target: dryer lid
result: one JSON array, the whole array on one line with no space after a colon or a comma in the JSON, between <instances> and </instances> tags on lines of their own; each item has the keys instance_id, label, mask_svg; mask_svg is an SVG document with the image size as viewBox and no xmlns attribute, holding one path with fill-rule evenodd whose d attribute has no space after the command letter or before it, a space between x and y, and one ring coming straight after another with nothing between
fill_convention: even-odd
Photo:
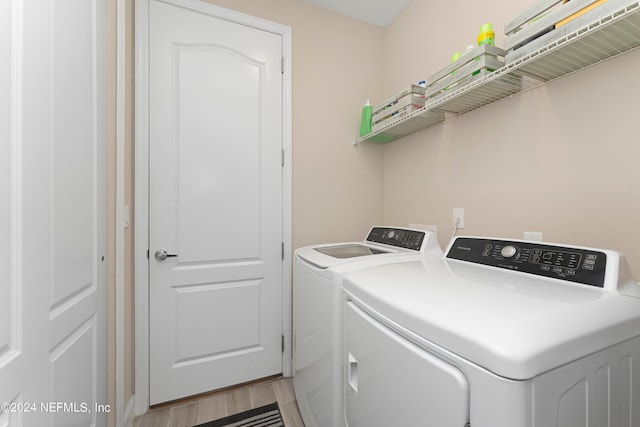
<instances>
[{"instance_id":1,"label":"dryer lid","mask_svg":"<svg viewBox=\"0 0 640 427\"><path fill-rule=\"evenodd\" d=\"M602 288L586 286L542 277L533 277L515 272L497 270L482 266L446 260L430 261L426 260L370 268L345 275L343 286L350 298L370 311L431 342L503 377L521 380L532 378L541 373L608 347L640 335L640 299L614 293Z\"/></svg>"}]
</instances>

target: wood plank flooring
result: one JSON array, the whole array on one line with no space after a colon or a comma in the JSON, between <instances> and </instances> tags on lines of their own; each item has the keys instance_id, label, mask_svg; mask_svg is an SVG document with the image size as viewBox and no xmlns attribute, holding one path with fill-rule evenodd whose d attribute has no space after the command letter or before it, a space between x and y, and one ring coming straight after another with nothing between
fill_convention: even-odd
<instances>
[{"instance_id":1,"label":"wood plank flooring","mask_svg":"<svg viewBox=\"0 0 640 427\"><path fill-rule=\"evenodd\" d=\"M203 423L221 418L278 401L285 427L304 427L296 402L291 378L275 378L256 382L162 406L152 409L144 415L136 418L133 423L134 427L191 427Z\"/></svg>"}]
</instances>

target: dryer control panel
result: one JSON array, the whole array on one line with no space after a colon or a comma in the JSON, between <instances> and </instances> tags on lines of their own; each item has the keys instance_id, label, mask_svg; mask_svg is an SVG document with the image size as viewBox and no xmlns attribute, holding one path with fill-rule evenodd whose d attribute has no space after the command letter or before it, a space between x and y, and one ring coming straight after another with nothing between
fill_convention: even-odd
<instances>
[{"instance_id":1,"label":"dryer control panel","mask_svg":"<svg viewBox=\"0 0 640 427\"><path fill-rule=\"evenodd\" d=\"M393 246L418 251L421 249L426 233L422 231L401 228L379 227L373 227L367 236L366 241Z\"/></svg>"},{"instance_id":2,"label":"dryer control panel","mask_svg":"<svg viewBox=\"0 0 640 427\"><path fill-rule=\"evenodd\" d=\"M599 287L604 287L607 258L606 253L596 250L552 245L536 242L513 241L479 238L459 237L451 244L446 256L448 258L531 274Z\"/></svg>"}]
</instances>

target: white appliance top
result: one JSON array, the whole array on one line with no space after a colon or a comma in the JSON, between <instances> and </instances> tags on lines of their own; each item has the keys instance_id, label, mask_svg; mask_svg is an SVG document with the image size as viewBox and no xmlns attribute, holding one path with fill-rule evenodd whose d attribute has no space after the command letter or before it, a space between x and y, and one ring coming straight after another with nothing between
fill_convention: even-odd
<instances>
[{"instance_id":1,"label":"white appliance top","mask_svg":"<svg viewBox=\"0 0 640 427\"><path fill-rule=\"evenodd\" d=\"M640 299L629 294L639 295L639 285L630 279L623 258L617 252L528 242L473 238L452 241L443 259L417 261L369 268L348 274L344 280L344 290L364 308L389 320L435 344L504 377L524 380L607 347L640 335ZM587 285L574 279L579 275L580 279L595 282ZM599 258L591 265L592 255L597 253ZM590 272L600 278L593 281ZM533 251L534 247L543 251Z\"/></svg>"},{"instance_id":2,"label":"white appliance top","mask_svg":"<svg viewBox=\"0 0 640 427\"><path fill-rule=\"evenodd\" d=\"M405 228L373 226L364 241L356 242L333 243L308 246L300 248L295 251L296 257L320 270L329 269L338 274L358 268L396 261L400 261L402 256L414 259L423 256L442 257L442 251L438 244L435 236L432 232Z\"/></svg>"}]
</instances>

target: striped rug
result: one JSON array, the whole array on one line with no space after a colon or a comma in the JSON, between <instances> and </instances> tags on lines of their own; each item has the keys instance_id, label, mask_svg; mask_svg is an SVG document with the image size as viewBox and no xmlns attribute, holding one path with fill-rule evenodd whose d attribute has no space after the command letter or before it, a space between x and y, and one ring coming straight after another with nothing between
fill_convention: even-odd
<instances>
[{"instance_id":1,"label":"striped rug","mask_svg":"<svg viewBox=\"0 0 640 427\"><path fill-rule=\"evenodd\" d=\"M277 403L273 403L261 407L252 409L247 411L229 416L224 418L201 424L195 427L285 427Z\"/></svg>"}]
</instances>

